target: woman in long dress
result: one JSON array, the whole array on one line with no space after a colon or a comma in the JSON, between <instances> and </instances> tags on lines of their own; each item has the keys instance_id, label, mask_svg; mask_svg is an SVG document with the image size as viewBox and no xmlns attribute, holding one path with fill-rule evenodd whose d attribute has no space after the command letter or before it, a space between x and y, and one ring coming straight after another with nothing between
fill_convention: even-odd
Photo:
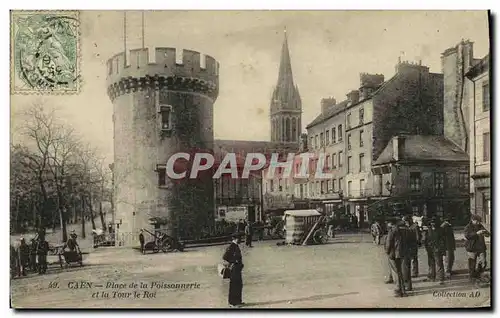
<instances>
[{"instance_id":1,"label":"woman in long dress","mask_svg":"<svg viewBox=\"0 0 500 318\"><path fill-rule=\"evenodd\" d=\"M232 307L240 306L244 304L242 301L242 290L243 286L242 277L242 270L244 266L242 261L242 257L241 250L239 246L240 240L238 234L233 235L231 244L227 248L223 256L223 260L229 263L230 273L230 280L228 300L229 305Z\"/></svg>"}]
</instances>

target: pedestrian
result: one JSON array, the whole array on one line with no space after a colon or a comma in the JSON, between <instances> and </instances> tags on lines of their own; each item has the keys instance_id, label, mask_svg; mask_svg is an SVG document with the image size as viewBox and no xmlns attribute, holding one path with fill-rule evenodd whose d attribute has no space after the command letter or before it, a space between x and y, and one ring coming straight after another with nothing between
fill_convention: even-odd
<instances>
[{"instance_id":1,"label":"pedestrian","mask_svg":"<svg viewBox=\"0 0 500 318\"><path fill-rule=\"evenodd\" d=\"M145 247L144 249L145 244L145 240L143 232L143 229L140 229L139 235L140 249L141 253L144 254L145 254Z\"/></svg>"},{"instance_id":2,"label":"pedestrian","mask_svg":"<svg viewBox=\"0 0 500 318\"><path fill-rule=\"evenodd\" d=\"M402 219L404 226L401 227L402 235L404 242L405 249L404 250L404 254L402 260L402 267L403 279L405 283L405 291L412 291L412 263L413 259L417 258L418 252L418 234L413 227L412 216L404 216Z\"/></svg>"},{"instance_id":3,"label":"pedestrian","mask_svg":"<svg viewBox=\"0 0 500 318\"><path fill-rule=\"evenodd\" d=\"M392 269L390 263L390 259L389 255L385 255L387 256L387 269L388 273L384 282L386 284L392 284L396 282L396 279L394 279ZM389 222L386 222L385 228L387 232L391 231L391 230L394 225L391 221L387 221ZM389 236L385 235L385 239L384 246L388 245L387 238Z\"/></svg>"},{"instance_id":4,"label":"pedestrian","mask_svg":"<svg viewBox=\"0 0 500 318\"><path fill-rule=\"evenodd\" d=\"M38 273L41 274L45 274L47 270L47 256L49 249L49 245L47 241L45 240L45 236L43 232L41 232L38 237L37 248L37 253Z\"/></svg>"},{"instance_id":5,"label":"pedestrian","mask_svg":"<svg viewBox=\"0 0 500 318\"><path fill-rule=\"evenodd\" d=\"M445 247L445 240L442 229L440 226L441 222L440 223L439 217L433 217L425 233L424 240L424 244L426 248L428 255L428 263L429 269L428 280L432 281L436 281L436 276L439 280L439 284L442 285L444 284L444 264L443 260L446 248Z\"/></svg>"},{"instance_id":6,"label":"pedestrian","mask_svg":"<svg viewBox=\"0 0 500 318\"><path fill-rule=\"evenodd\" d=\"M34 238L31 239L30 250L30 267L31 271L36 272L37 272L37 240Z\"/></svg>"},{"instance_id":7,"label":"pedestrian","mask_svg":"<svg viewBox=\"0 0 500 318\"><path fill-rule=\"evenodd\" d=\"M395 297L403 297L407 296L405 289L405 285L402 270L402 261L405 255L406 248L405 243L406 237L405 239L406 232L404 224L402 222L398 222L400 223L394 226L390 229L386 239L385 246L385 251L389 258L389 262L391 269L393 278L396 282L398 288L394 291L395 293Z\"/></svg>"},{"instance_id":8,"label":"pedestrian","mask_svg":"<svg viewBox=\"0 0 500 318\"><path fill-rule=\"evenodd\" d=\"M374 244L379 245L380 245L381 241L382 232L382 228L380 224L379 220L375 220L375 221L371 226L371 236L372 234Z\"/></svg>"},{"instance_id":9,"label":"pedestrian","mask_svg":"<svg viewBox=\"0 0 500 318\"><path fill-rule=\"evenodd\" d=\"M419 274L418 253L418 249L421 244L421 233L419 225L413 220L415 219L409 216L407 218L407 225L409 229L411 238L410 247L411 277L416 278Z\"/></svg>"},{"instance_id":10,"label":"pedestrian","mask_svg":"<svg viewBox=\"0 0 500 318\"><path fill-rule=\"evenodd\" d=\"M242 272L244 265L242 261L242 257L241 250L239 246L240 241L240 237L238 233L232 236L232 241L226 250L223 256L223 260L229 264L230 274L230 278L228 298L228 302L230 307L237 307L243 305L242 298L243 281L242 280Z\"/></svg>"},{"instance_id":11,"label":"pedestrian","mask_svg":"<svg viewBox=\"0 0 500 318\"><path fill-rule=\"evenodd\" d=\"M444 234L446 251L445 250L446 262L446 273L450 279L453 273L453 267L455 258L456 242L453 227L451 224L451 217L447 216L443 221L441 225Z\"/></svg>"},{"instance_id":12,"label":"pedestrian","mask_svg":"<svg viewBox=\"0 0 500 318\"><path fill-rule=\"evenodd\" d=\"M466 237L465 247L468 257L469 279L474 285L481 280L481 275L484 271L486 267L486 246L485 237L489 237L490 233L485 229L481 222L481 218L479 215L473 214L469 223L464 229L465 239Z\"/></svg>"},{"instance_id":13,"label":"pedestrian","mask_svg":"<svg viewBox=\"0 0 500 318\"><path fill-rule=\"evenodd\" d=\"M20 237L20 244L18 248L19 258L19 265L18 270L19 268L18 276L26 276L26 268L28 267L29 263L30 252L29 247L26 243L24 237Z\"/></svg>"},{"instance_id":14,"label":"pedestrian","mask_svg":"<svg viewBox=\"0 0 500 318\"><path fill-rule=\"evenodd\" d=\"M252 223L248 221L245 227L245 245L248 247L252 247L253 229Z\"/></svg>"}]
</instances>

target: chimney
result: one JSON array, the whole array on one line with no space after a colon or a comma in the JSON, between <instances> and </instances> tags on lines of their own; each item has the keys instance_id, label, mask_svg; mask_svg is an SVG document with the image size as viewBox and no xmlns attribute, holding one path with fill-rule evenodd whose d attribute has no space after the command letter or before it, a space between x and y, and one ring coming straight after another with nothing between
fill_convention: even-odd
<instances>
[{"instance_id":1,"label":"chimney","mask_svg":"<svg viewBox=\"0 0 500 318\"><path fill-rule=\"evenodd\" d=\"M360 76L360 96L361 100L363 100L371 96L371 94L379 88L384 82L384 75L382 74L375 74L361 73Z\"/></svg>"},{"instance_id":2,"label":"chimney","mask_svg":"<svg viewBox=\"0 0 500 318\"><path fill-rule=\"evenodd\" d=\"M336 105L336 99L332 97L328 98L323 98L321 101L321 111L323 115L327 110L330 107Z\"/></svg>"},{"instance_id":3,"label":"chimney","mask_svg":"<svg viewBox=\"0 0 500 318\"><path fill-rule=\"evenodd\" d=\"M418 60L417 62L413 62L405 61L401 62L396 65L396 73L400 73L417 72L419 71L424 74L429 74L429 67L422 65L422 61Z\"/></svg>"},{"instance_id":4,"label":"chimney","mask_svg":"<svg viewBox=\"0 0 500 318\"><path fill-rule=\"evenodd\" d=\"M405 145L405 137L400 135L401 136L394 136L392 140L393 152L393 157L395 161L399 161L399 160L403 159L404 155Z\"/></svg>"},{"instance_id":5,"label":"chimney","mask_svg":"<svg viewBox=\"0 0 500 318\"><path fill-rule=\"evenodd\" d=\"M354 104L359 102L359 100L360 92L357 90L352 90L346 95L348 100L351 103L349 104Z\"/></svg>"}]
</instances>

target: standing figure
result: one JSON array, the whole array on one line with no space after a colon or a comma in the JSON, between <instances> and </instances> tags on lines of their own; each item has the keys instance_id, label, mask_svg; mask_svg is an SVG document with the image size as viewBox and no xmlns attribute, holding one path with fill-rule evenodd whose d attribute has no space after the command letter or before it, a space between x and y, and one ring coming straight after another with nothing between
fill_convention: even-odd
<instances>
[{"instance_id":1,"label":"standing figure","mask_svg":"<svg viewBox=\"0 0 500 318\"><path fill-rule=\"evenodd\" d=\"M47 241L46 242L44 233L40 233L38 237L37 248L38 273L41 274L45 274L47 270L47 256L49 249L49 245Z\"/></svg>"},{"instance_id":2,"label":"standing figure","mask_svg":"<svg viewBox=\"0 0 500 318\"><path fill-rule=\"evenodd\" d=\"M436 281L436 275L440 282L440 286L444 284L444 264L443 260L446 248L445 247L445 240L442 229L440 226L441 223L438 217L433 217L430 222L430 225L425 233L424 238L424 244L428 253L428 261L429 271L428 278L432 281Z\"/></svg>"},{"instance_id":3,"label":"standing figure","mask_svg":"<svg viewBox=\"0 0 500 318\"><path fill-rule=\"evenodd\" d=\"M26 276L26 268L28 267L29 263L30 255L30 251L29 247L26 243L24 237L21 237L20 242L20 244L18 248L19 258L19 265L18 270L19 268L18 276Z\"/></svg>"},{"instance_id":4,"label":"standing figure","mask_svg":"<svg viewBox=\"0 0 500 318\"><path fill-rule=\"evenodd\" d=\"M30 267L31 271L36 272L37 272L37 240L34 238L31 239L30 250Z\"/></svg>"},{"instance_id":5,"label":"standing figure","mask_svg":"<svg viewBox=\"0 0 500 318\"><path fill-rule=\"evenodd\" d=\"M77 235L75 231L76 230L72 230L70 234L70 236L67 241L64 245L63 247L63 251L67 248L68 248L70 252L76 252L80 253L80 249L78 244L77 241Z\"/></svg>"},{"instance_id":6,"label":"standing figure","mask_svg":"<svg viewBox=\"0 0 500 318\"><path fill-rule=\"evenodd\" d=\"M247 223L245 227L245 245L248 247L252 247L253 229L252 223L248 222Z\"/></svg>"},{"instance_id":7,"label":"standing figure","mask_svg":"<svg viewBox=\"0 0 500 318\"><path fill-rule=\"evenodd\" d=\"M402 236L404 243L404 253L402 263L402 268L403 278L405 283L405 287L406 291L412 291L412 263L413 259L417 258L418 252L418 235L412 227L413 224L411 216L405 216L402 218L403 224L401 227Z\"/></svg>"},{"instance_id":8,"label":"standing figure","mask_svg":"<svg viewBox=\"0 0 500 318\"><path fill-rule=\"evenodd\" d=\"M142 254L145 254L145 248L144 250L145 242L145 237L144 239L143 229L140 229L139 239L140 243L140 250Z\"/></svg>"},{"instance_id":9,"label":"standing figure","mask_svg":"<svg viewBox=\"0 0 500 318\"><path fill-rule=\"evenodd\" d=\"M232 307L240 306L244 304L242 301L242 290L243 286L242 275L242 271L244 266L242 261L242 257L241 250L239 246L240 241L239 234L234 234L232 237L232 241L226 250L223 256L223 260L229 264L230 272L230 278L228 300L229 305Z\"/></svg>"},{"instance_id":10,"label":"standing figure","mask_svg":"<svg viewBox=\"0 0 500 318\"><path fill-rule=\"evenodd\" d=\"M402 261L404 257L406 248L404 235L405 235L405 230L404 226L401 221L399 224L390 228L386 239L385 246L385 251L389 258L389 262L392 272L392 276L396 282L397 288L395 291L395 297L403 297L407 295L405 290L405 286L404 281L402 270Z\"/></svg>"},{"instance_id":11,"label":"standing figure","mask_svg":"<svg viewBox=\"0 0 500 318\"><path fill-rule=\"evenodd\" d=\"M11 279L18 276L19 271L19 263L18 250L12 245L10 245L10 275Z\"/></svg>"},{"instance_id":12,"label":"standing figure","mask_svg":"<svg viewBox=\"0 0 500 318\"><path fill-rule=\"evenodd\" d=\"M390 256L388 254L387 256L387 268L388 274L386 278L384 283L387 284L392 284L396 282L397 280L398 279L392 276L394 276L392 271L391 264ZM390 232L392 229L394 225L391 221L388 221L385 226L385 230L386 232ZM385 239L384 246L387 246L388 242L387 240L388 236L386 235L385 234Z\"/></svg>"},{"instance_id":13,"label":"standing figure","mask_svg":"<svg viewBox=\"0 0 500 318\"><path fill-rule=\"evenodd\" d=\"M380 245L382 233L382 228L378 220L377 220L372 224L371 229L371 236L372 234L374 244L379 245Z\"/></svg>"},{"instance_id":14,"label":"standing figure","mask_svg":"<svg viewBox=\"0 0 500 318\"><path fill-rule=\"evenodd\" d=\"M474 214L471 217L470 223L465 227L464 232L466 240L465 247L468 258L469 278L472 283L476 283L481 277L481 275L486 268L486 246L485 237L489 237L490 234L481 223L481 216Z\"/></svg>"},{"instance_id":15,"label":"standing figure","mask_svg":"<svg viewBox=\"0 0 500 318\"><path fill-rule=\"evenodd\" d=\"M417 278L419 274L418 255L418 249L421 244L421 232L418 223L414 222L412 217L407 217L407 221L406 223L409 229L411 238L410 247L411 277Z\"/></svg>"},{"instance_id":16,"label":"standing figure","mask_svg":"<svg viewBox=\"0 0 500 318\"><path fill-rule=\"evenodd\" d=\"M453 266L455 258L455 254L456 244L455 235L452 226L450 222L452 217L448 217L444 218L443 223L440 225L443 231L445 242L446 252L445 250L446 262L446 274L450 276L450 280L453 273Z\"/></svg>"}]
</instances>

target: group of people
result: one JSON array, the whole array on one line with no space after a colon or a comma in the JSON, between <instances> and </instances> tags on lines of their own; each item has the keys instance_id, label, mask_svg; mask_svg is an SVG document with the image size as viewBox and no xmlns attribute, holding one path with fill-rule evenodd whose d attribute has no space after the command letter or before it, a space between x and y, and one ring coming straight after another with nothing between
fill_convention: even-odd
<instances>
[{"instance_id":1,"label":"group of people","mask_svg":"<svg viewBox=\"0 0 500 318\"><path fill-rule=\"evenodd\" d=\"M444 284L446 275L449 279L454 274L453 269L456 247L455 234L448 216L441 221L439 217L433 217L429 221L426 217L422 217L421 225L414 222L411 216L405 216L400 220L387 223L387 234L384 247L388 258L389 270L385 284L396 283L395 297L405 297L408 291L412 290L412 278L416 278L419 274L418 251L419 247L424 246L427 255L428 272L426 281L439 281L440 285ZM481 218L477 215L472 215L470 223L465 227L464 234L466 241L465 247L468 257L469 279L474 284L478 283L486 266L486 248L485 237L490 235L481 223ZM378 245L383 234L383 229L381 224L377 222L372 226L372 235L374 239L374 243Z\"/></svg>"},{"instance_id":2,"label":"group of people","mask_svg":"<svg viewBox=\"0 0 500 318\"><path fill-rule=\"evenodd\" d=\"M25 238L21 236L18 247L10 246L10 259L11 277L16 277L27 276L27 272L30 271L40 274L45 274L47 270L47 258L50 248L49 244L46 240L45 231L41 230L30 240L30 244L27 243ZM75 251L81 254L77 240L77 235L73 229L68 239L62 247L62 251L68 250L71 251Z\"/></svg>"}]
</instances>

